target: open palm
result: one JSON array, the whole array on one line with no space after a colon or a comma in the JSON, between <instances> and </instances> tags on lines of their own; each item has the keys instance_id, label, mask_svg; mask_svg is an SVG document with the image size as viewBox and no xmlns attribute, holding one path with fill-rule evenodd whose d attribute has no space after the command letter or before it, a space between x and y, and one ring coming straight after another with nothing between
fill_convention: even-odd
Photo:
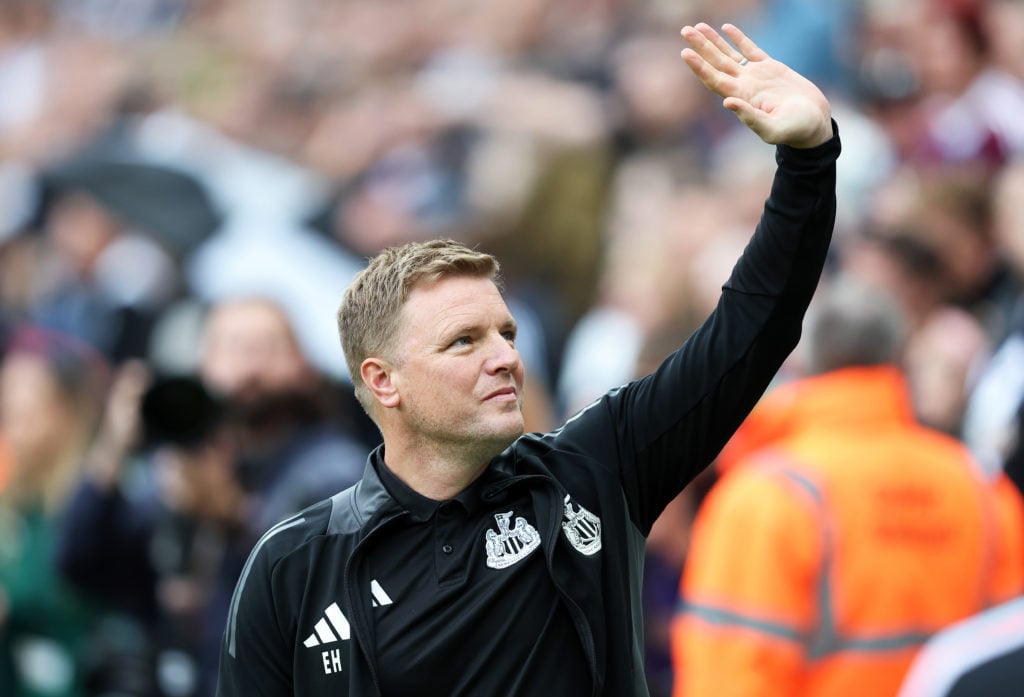
<instances>
[{"instance_id":1,"label":"open palm","mask_svg":"<svg viewBox=\"0 0 1024 697\"><path fill-rule=\"evenodd\" d=\"M738 118L766 142L804 148L818 145L832 138L831 111L828 100L818 87L782 62L773 59L734 25L726 24L722 29L735 46L708 24L683 27L681 34L691 46L682 51L682 58L706 87L723 98L723 106L736 114Z\"/></svg>"}]
</instances>

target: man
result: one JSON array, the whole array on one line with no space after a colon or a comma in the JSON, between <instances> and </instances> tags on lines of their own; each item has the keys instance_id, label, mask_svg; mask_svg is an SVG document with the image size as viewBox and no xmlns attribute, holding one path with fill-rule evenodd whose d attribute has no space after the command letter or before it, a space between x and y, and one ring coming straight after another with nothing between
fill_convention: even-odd
<instances>
[{"instance_id":1,"label":"man","mask_svg":"<svg viewBox=\"0 0 1024 697\"><path fill-rule=\"evenodd\" d=\"M896 363L906 330L902 314L887 295L867 286L839 281L810 310L805 351L809 376L774 390L753 411L720 456L725 473L698 511L681 588L683 604L673 630L677 697L748 695L785 697L895 695L914 656L929 636L951 623L1018 594L1024 587L1024 511L1019 496L1006 478L986 481L963 444L916 421L907 382Z\"/></svg>"},{"instance_id":2,"label":"man","mask_svg":"<svg viewBox=\"0 0 1024 697\"><path fill-rule=\"evenodd\" d=\"M267 298L243 296L218 301L210 310L203 335L199 371L204 382L226 399L237 420L241 444L240 479L254 499L251 524L257 537L285 517L358 481L369 449L358 437L341 407L348 406L332 392L334 387L306 359L288 316L280 306Z\"/></svg>"},{"instance_id":3,"label":"man","mask_svg":"<svg viewBox=\"0 0 1024 697\"><path fill-rule=\"evenodd\" d=\"M273 527L257 544L239 581L224 638L219 689L220 697L282 697L288 695L645 695L640 587L644 537L665 505L708 464L757 399L799 337L801 317L817 283L835 218L834 163L839 151L828 102L814 85L767 55L732 25L723 27L738 49L702 23L681 32L691 46L682 56L694 73L765 141L778 144L779 173L759 229L733 275L713 317L653 374L609 393L552 433L524 435L520 408L523 368L515 347L516 326L495 284L495 259L448 241L417 243L382 251L348 289L339 312L339 325L357 396L381 429L384 445L372 454L361 483Z\"/></svg>"}]
</instances>

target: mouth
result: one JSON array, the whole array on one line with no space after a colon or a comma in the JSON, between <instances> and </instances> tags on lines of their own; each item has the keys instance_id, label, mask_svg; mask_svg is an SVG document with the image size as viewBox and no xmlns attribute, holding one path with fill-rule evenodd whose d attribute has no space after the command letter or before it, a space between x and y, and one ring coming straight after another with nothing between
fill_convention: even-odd
<instances>
[{"instance_id":1,"label":"mouth","mask_svg":"<svg viewBox=\"0 0 1024 697\"><path fill-rule=\"evenodd\" d=\"M485 401L511 402L516 401L518 396L516 388L509 385L508 387L502 388L491 393L484 398Z\"/></svg>"}]
</instances>

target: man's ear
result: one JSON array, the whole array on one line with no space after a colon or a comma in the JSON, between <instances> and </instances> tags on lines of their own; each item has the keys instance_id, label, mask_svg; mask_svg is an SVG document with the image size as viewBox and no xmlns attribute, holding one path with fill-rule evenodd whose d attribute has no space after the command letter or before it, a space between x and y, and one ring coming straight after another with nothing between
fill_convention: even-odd
<instances>
[{"instance_id":1,"label":"man's ear","mask_svg":"<svg viewBox=\"0 0 1024 697\"><path fill-rule=\"evenodd\" d=\"M386 361L375 357L369 357L363 361L360 368L361 376L364 383L381 405L387 408L393 408L399 405L400 398L397 387L392 380L391 373L392 368Z\"/></svg>"}]
</instances>

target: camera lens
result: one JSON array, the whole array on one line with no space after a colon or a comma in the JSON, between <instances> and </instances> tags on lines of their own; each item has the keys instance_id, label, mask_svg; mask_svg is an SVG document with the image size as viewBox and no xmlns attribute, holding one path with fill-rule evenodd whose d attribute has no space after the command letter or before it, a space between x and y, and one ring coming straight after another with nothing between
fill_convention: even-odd
<instances>
[{"instance_id":1,"label":"camera lens","mask_svg":"<svg viewBox=\"0 0 1024 697\"><path fill-rule=\"evenodd\" d=\"M151 445L169 444L187 447L198 445L205 441L224 418L224 404L209 392L198 378L191 376L175 376L157 379L143 396L141 411L146 441Z\"/></svg>"}]
</instances>

